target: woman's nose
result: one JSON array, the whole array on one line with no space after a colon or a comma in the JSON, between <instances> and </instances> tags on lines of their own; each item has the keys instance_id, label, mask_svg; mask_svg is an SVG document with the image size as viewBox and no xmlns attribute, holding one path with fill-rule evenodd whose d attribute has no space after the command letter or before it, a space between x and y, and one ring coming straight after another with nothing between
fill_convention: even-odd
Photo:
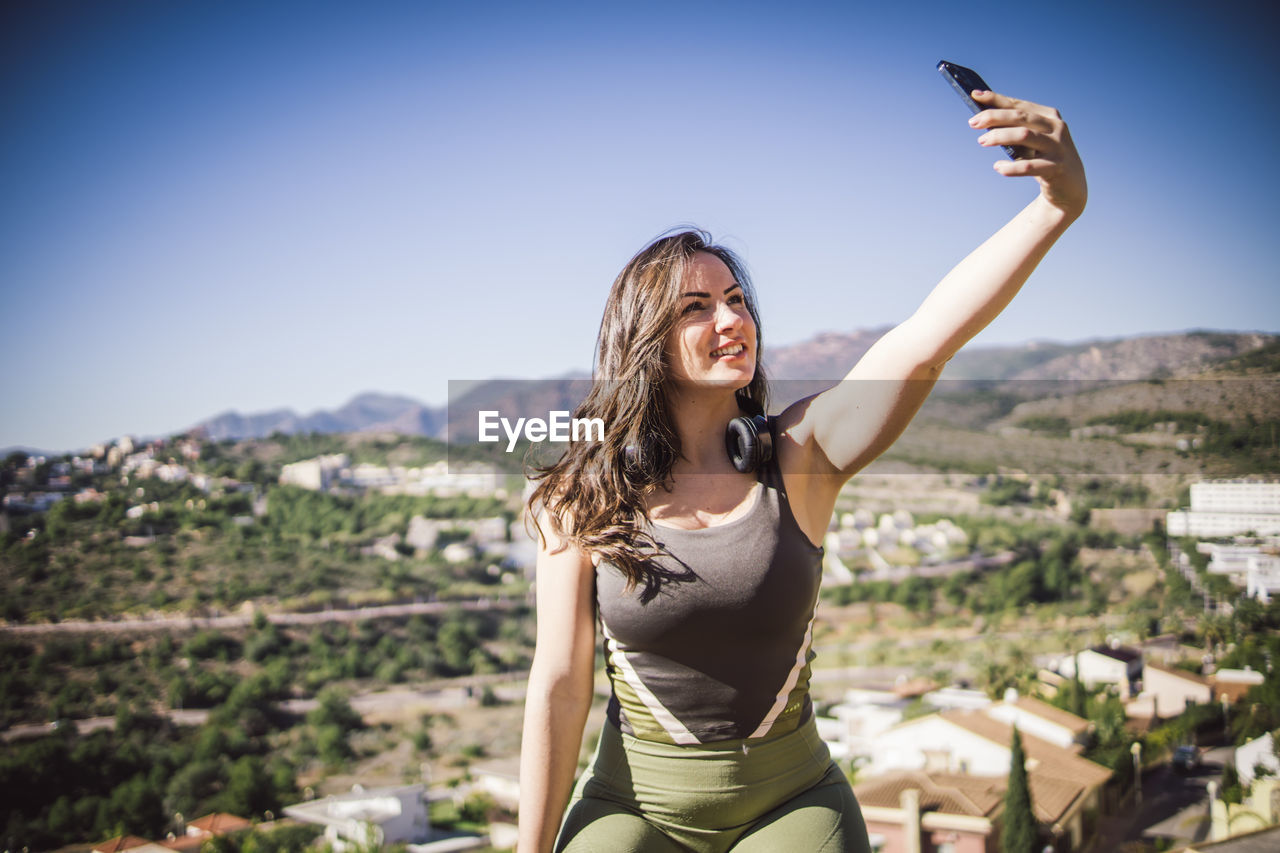
<instances>
[{"instance_id":1,"label":"woman's nose","mask_svg":"<svg viewBox=\"0 0 1280 853\"><path fill-rule=\"evenodd\" d=\"M724 329L731 329L742 325L743 320L741 314L731 305L726 302L722 302L717 306L716 319L716 326L717 330Z\"/></svg>"}]
</instances>

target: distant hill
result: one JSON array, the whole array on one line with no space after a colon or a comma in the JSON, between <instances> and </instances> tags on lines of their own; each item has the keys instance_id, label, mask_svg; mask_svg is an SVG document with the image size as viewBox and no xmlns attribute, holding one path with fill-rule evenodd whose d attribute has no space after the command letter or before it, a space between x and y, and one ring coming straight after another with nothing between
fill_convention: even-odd
<instances>
[{"instance_id":1,"label":"distant hill","mask_svg":"<svg viewBox=\"0 0 1280 853\"><path fill-rule=\"evenodd\" d=\"M890 327L845 333L825 332L799 344L772 347L766 342L764 365L770 380L833 380L842 378L862 356Z\"/></svg>"},{"instance_id":2,"label":"distant hill","mask_svg":"<svg viewBox=\"0 0 1280 853\"><path fill-rule=\"evenodd\" d=\"M1201 375L1214 366L1274 343L1278 336L1262 333L1196 332L1093 341L1074 344L1031 344L1008 348L979 349L958 354L948 367L948 378L1064 380L1138 380L1154 378L1189 378Z\"/></svg>"},{"instance_id":3,"label":"distant hill","mask_svg":"<svg viewBox=\"0 0 1280 853\"><path fill-rule=\"evenodd\" d=\"M1006 380L1013 379L1106 380L1191 377L1266 347L1267 359L1242 360L1242 364L1277 364L1275 348L1280 336L1264 333L1194 332L1069 343L1036 342L1007 346L965 348L950 361L943 375L948 379ZM766 353L765 364L772 379L840 379L888 328L847 333L824 333L799 344L775 348Z\"/></svg>"},{"instance_id":4,"label":"distant hill","mask_svg":"<svg viewBox=\"0 0 1280 853\"><path fill-rule=\"evenodd\" d=\"M362 393L338 409L330 411L319 410L303 417L289 408L247 415L234 412L227 412L201 422L192 428L216 440L231 438L264 438L277 431L288 434L303 432L335 433L369 431L434 436L443 430L445 417L443 407L429 407L408 397L376 393Z\"/></svg>"},{"instance_id":5,"label":"distant hill","mask_svg":"<svg viewBox=\"0 0 1280 853\"><path fill-rule=\"evenodd\" d=\"M1194 332L1069 343L1035 342L1013 346L981 347L964 350L949 363L943 376L949 380L992 380L1005 383L1032 380L1104 381L1270 374L1280 366L1280 335L1257 333ZM364 392L337 410L320 410L304 416L287 409L245 415L229 411L194 426L212 439L265 437L274 432L388 432L444 438L448 428L446 407L431 407L405 396ZM764 363L772 380L812 380L777 388L775 396L781 404L842 377L887 329L822 334L801 343L767 349ZM473 384L455 402L455 425L475 422L458 414L482 408L531 413L572 408L586 386L580 376L533 381L497 380ZM1002 412L989 412L983 420L1006 413L1016 401L1010 400Z\"/></svg>"},{"instance_id":6,"label":"distant hill","mask_svg":"<svg viewBox=\"0 0 1280 853\"><path fill-rule=\"evenodd\" d=\"M26 446L17 445L0 448L0 459L4 459L14 454L20 454L24 456L36 456L55 457L61 455L57 452L39 449Z\"/></svg>"}]
</instances>

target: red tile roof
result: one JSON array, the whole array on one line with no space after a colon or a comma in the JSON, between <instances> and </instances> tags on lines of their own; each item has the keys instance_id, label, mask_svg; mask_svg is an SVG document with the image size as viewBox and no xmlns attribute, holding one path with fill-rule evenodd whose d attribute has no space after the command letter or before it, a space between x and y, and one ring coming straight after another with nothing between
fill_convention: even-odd
<instances>
[{"instance_id":1,"label":"red tile roof","mask_svg":"<svg viewBox=\"0 0 1280 853\"><path fill-rule=\"evenodd\" d=\"M1015 704L1019 708L1029 713L1066 728L1075 735L1088 730L1090 726L1089 721L1069 712L1030 696L1020 696Z\"/></svg>"},{"instance_id":2,"label":"red tile roof","mask_svg":"<svg viewBox=\"0 0 1280 853\"><path fill-rule=\"evenodd\" d=\"M929 774L922 771L901 771L870 779L855 786L855 795L860 805L864 807L900 808L902 792L915 788L920 791L920 811L977 817L993 817L1001 808L1005 780L993 777L982 778L956 774Z\"/></svg>"},{"instance_id":3,"label":"red tile roof","mask_svg":"<svg viewBox=\"0 0 1280 853\"><path fill-rule=\"evenodd\" d=\"M1007 786L1007 777L980 777L967 774L929 773L922 771L901 771L868 780L854 787L860 805L899 809L902 791L913 789L920 790L920 811L994 819L1003 809L1003 800ZM1063 821L1086 791L1084 784L1054 777L1032 770L1028 774L1033 810L1038 821L1050 825Z\"/></svg>"},{"instance_id":4,"label":"red tile roof","mask_svg":"<svg viewBox=\"0 0 1280 853\"><path fill-rule=\"evenodd\" d=\"M247 820L238 816L226 813L213 813L188 822L188 828L195 828L214 835L222 834L249 828L253 825Z\"/></svg>"},{"instance_id":5,"label":"red tile roof","mask_svg":"<svg viewBox=\"0 0 1280 853\"><path fill-rule=\"evenodd\" d=\"M1103 784L1113 775L1111 770L1084 758L1069 750L1021 731L1024 748L1029 760L1028 771L1032 773L1039 769L1048 777L1079 782L1090 788ZM996 744L1007 747L1011 745L1013 728L979 711L950 710L939 714L942 718Z\"/></svg>"},{"instance_id":6,"label":"red tile roof","mask_svg":"<svg viewBox=\"0 0 1280 853\"><path fill-rule=\"evenodd\" d=\"M151 843L148 840L129 835L125 835L109 839L94 846L93 849L94 853L115 853Z\"/></svg>"}]
</instances>

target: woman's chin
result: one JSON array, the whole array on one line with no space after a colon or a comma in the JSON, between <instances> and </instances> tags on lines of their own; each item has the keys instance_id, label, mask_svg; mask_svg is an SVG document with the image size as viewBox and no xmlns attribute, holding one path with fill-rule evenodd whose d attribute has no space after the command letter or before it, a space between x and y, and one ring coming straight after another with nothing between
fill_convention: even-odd
<instances>
[{"instance_id":1,"label":"woman's chin","mask_svg":"<svg viewBox=\"0 0 1280 853\"><path fill-rule=\"evenodd\" d=\"M754 375L740 375L734 376L722 375L705 376L694 379L688 379L677 383L690 390L705 391L721 391L729 393L736 392L749 386Z\"/></svg>"}]
</instances>

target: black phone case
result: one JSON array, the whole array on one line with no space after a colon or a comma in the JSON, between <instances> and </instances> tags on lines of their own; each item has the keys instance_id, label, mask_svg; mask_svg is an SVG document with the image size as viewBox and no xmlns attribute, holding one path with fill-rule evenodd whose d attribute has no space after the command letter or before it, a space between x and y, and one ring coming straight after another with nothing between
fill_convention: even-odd
<instances>
[{"instance_id":1,"label":"black phone case","mask_svg":"<svg viewBox=\"0 0 1280 853\"><path fill-rule=\"evenodd\" d=\"M936 67L975 115L987 108L975 102L969 93L974 90L991 90L991 88L977 72L963 66L943 60ZM1014 160L1026 158L1027 152L1023 148L1016 146L1001 146L1007 155Z\"/></svg>"}]
</instances>

